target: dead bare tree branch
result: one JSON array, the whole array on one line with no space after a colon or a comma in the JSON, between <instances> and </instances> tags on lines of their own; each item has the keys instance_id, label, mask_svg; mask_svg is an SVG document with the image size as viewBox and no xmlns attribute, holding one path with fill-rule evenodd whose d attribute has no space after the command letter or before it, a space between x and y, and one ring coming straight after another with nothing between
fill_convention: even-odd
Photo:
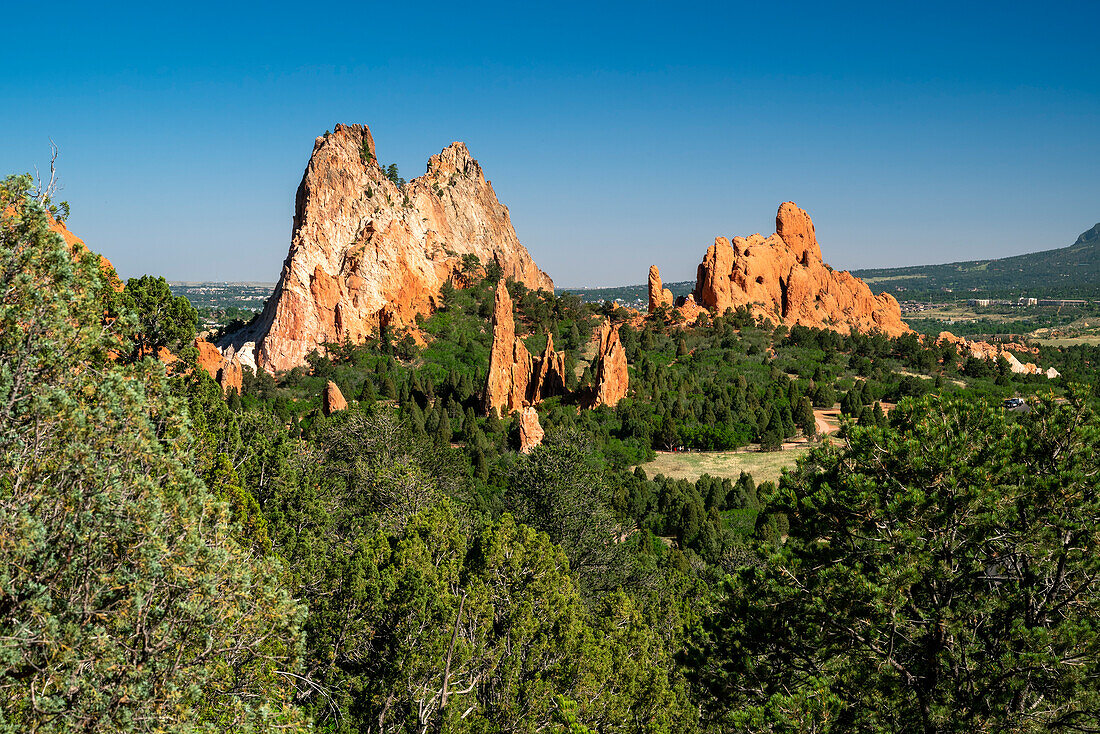
<instances>
[{"instance_id":1,"label":"dead bare tree branch","mask_svg":"<svg viewBox=\"0 0 1100 734\"><path fill-rule=\"evenodd\" d=\"M50 164L50 175L48 183L43 187L41 175L37 166L35 166L36 189L35 196L36 200L41 204L45 204L50 201L59 189L59 183L57 177L56 165L59 149L55 142L50 138L51 153Z\"/></svg>"}]
</instances>

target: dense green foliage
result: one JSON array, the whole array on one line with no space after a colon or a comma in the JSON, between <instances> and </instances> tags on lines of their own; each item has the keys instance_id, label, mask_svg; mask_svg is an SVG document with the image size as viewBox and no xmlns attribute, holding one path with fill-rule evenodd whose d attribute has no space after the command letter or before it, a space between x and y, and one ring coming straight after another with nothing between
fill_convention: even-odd
<instances>
[{"instance_id":1,"label":"dense green foliage","mask_svg":"<svg viewBox=\"0 0 1100 734\"><path fill-rule=\"evenodd\" d=\"M137 316L116 303L96 257L84 251L71 256L60 237L49 231L43 208L29 195L29 177L7 179L0 188L0 282L4 283L0 309L0 596L0 731L60 731L261 730L280 725L292 729L303 719L291 703L292 687L280 671L297 665L300 616L297 603L285 592L277 559L254 556L241 542L225 507L194 472L193 433L161 365L150 359L127 362L108 359L122 344L135 343Z\"/></svg>"},{"instance_id":2,"label":"dense green foliage","mask_svg":"<svg viewBox=\"0 0 1100 734\"><path fill-rule=\"evenodd\" d=\"M733 574L721 613L712 622L711 652L699 666L727 722L751 728L852 731L1088 731L1100 724L1100 627L1100 589L1100 495L1097 484L1100 425L1093 408L1077 396L1064 405L1046 400L1023 420L974 400L936 399L900 406L886 427L853 428L844 448L821 448L797 473L787 475L763 511L786 516L790 537L768 548L764 562Z\"/></svg>"},{"instance_id":3,"label":"dense green foliage","mask_svg":"<svg viewBox=\"0 0 1100 734\"><path fill-rule=\"evenodd\" d=\"M156 278L136 279L120 295L108 287L95 257L67 252L21 177L0 187L0 607L0 731L649 732L738 731L1087 731L1098 727L1100 516L1094 446L1100 437L1096 395L905 338L778 327L734 311L689 327L662 316L638 320L611 305L528 290L472 258L442 294L441 309L419 323L428 345L389 329L361 344L333 344L284 375L246 373L242 392L227 395L182 351L170 370L146 355L157 346L180 348L193 335L194 317ZM508 286L516 306L517 332L537 354L549 335L567 352L567 392L538 406L546 439L522 455L513 417L481 414L494 290ZM776 485L748 476L678 480L636 468L664 449L778 450L793 437L817 442L808 459ZM614 408L579 410L591 385L594 326L605 316L618 323L631 368L631 393ZM1041 359L1080 383L1094 383L1099 349L1044 350ZM840 438L818 442L814 407L838 407L845 417ZM348 397L349 408L324 417L318 396L329 379ZM999 399L1018 394L1033 398L1031 413L1005 413Z\"/></svg>"},{"instance_id":4,"label":"dense green foliage","mask_svg":"<svg viewBox=\"0 0 1100 734\"><path fill-rule=\"evenodd\" d=\"M134 337L136 354L156 354L158 349L164 348L175 353L190 347L194 339L198 320L197 311L185 297L173 295L164 277L146 276L129 279L121 296L127 309L139 317Z\"/></svg>"}]
</instances>

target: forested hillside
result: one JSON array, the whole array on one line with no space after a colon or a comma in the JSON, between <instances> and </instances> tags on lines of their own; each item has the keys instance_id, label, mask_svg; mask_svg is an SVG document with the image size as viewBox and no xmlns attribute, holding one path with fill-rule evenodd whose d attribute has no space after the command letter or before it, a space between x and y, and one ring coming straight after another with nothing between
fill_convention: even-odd
<instances>
[{"instance_id":1,"label":"forested hillside","mask_svg":"<svg viewBox=\"0 0 1100 734\"><path fill-rule=\"evenodd\" d=\"M774 326L741 310L687 324L666 309L651 316L530 289L487 267L477 283L444 286L440 310L418 322L426 343L390 327L360 343L330 344L279 375L246 371L241 392L223 390L194 360L195 311L151 277L115 291L93 254L70 250L50 228L47 201L21 176L0 186L0 675L0 730L49 732L274 731L365 732L1089 731L1100 727L1100 544L1098 347L1044 348L1034 359L1064 375L1055 382L917 338ZM516 417L481 410L497 288L510 289L518 335L538 354L548 332L566 352L566 393L538 404L545 440L521 454ZM660 450L775 450L794 437L813 442L808 458L776 484L744 476L676 480L637 468ZM594 331L604 317L617 324L630 367L630 392L615 407L581 408L593 382ZM819 438L813 409L838 406L846 417L838 435ZM348 407L324 412L321 395L332 381ZM1002 399L1027 397L1029 411L1005 411ZM149 356L164 348L179 357L168 364Z\"/></svg>"},{"instance_id":2,"label":"forested hillside","mask_svg":"<svg viewBox=\"0 0 1100 734\"><path fill-rule=\"evenodd\" d=\"M853 274L865 280L875 290L885 290L894 294L900 299L918 299L925 295L941 296L944 288L966 293L972 292L998 297L1021 296L1041 297L1052 296L1077 297L1096 296L1100 291L1100 223L1081 234L1073 244L1065 247L1005 258L911 267L855 270Z\"/></svg>"}]
</instances>

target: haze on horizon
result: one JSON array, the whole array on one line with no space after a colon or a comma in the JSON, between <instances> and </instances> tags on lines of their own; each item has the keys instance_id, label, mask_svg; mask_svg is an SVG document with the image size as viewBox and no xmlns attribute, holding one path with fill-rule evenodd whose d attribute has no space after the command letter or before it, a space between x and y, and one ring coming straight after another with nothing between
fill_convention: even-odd
<instances>
[{"instance_id":1,"label":"haze on horizon","mask_svg":"<svg viewBox=\"0 0 1100 734\"><path fill-rule=\"evenodd\" d=\"M151 272L175 280L275 281L288 250L295 191L316 137L340 122L369 124L382 163L397 163L405 179L421 174L428 158L453 140L465 141L510 212L520 239L559 286L611 286L644 282L650 264L658 264L666 281L688 280L714 236L772 232L777 204L792 199L813 216L826 261L839 268L900 266L997 257L1065 246L1100 219L1100 45L1100 4L1074 3L924 3L918 12L881 4L714 5L641 3L614 8L567 2L546 10L500 3L318 8L280 2L246 9L200 2L167 9L144 5L6 8L0 84L0 154L4 175L48 167L50 138L58 144L61 198L72 204L71 229L114 262L123 278Z\"/></svg>"}]
</instances>

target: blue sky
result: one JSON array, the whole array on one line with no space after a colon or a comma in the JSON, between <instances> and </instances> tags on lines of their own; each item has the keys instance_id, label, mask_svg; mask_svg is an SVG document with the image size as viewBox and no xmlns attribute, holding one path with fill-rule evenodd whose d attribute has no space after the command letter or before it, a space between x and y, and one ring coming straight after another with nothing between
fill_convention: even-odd
<instances>
[{"instance_id":1,"label":"blue sky","mask_svg":"<svg viewBox=\"0 0 1100 734\"><path fill-rule=\"evenodd\" d=\"M811 212L827 262L842 268L902 265L1009 255L1068 244L1100 216L1100 3L628 3L219 4L195 2L164 8L151 4L52 4L47 11L27 3L5 9L0 38L0 173L22 172L48 164L50 137L60 146L59 166L72 229L112 260L124 277L150 273L191 280L276 280L289 245L294 193L316 137L339 122L369 124L382 162L396 162L407 179L422 173L428 157L455 139L466 141L510 211L520 238L559 286L639 284L655 262L667 280L689 279L714 236L772 232L777 204L790 199Z\"/></svg>"}]
</instances>

